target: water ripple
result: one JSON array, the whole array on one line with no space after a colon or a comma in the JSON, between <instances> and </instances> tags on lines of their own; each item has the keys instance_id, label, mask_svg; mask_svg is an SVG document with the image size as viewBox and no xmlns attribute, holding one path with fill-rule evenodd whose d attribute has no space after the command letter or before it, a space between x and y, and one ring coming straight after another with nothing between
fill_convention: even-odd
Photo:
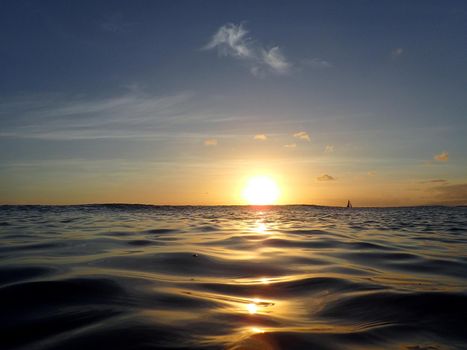
<instances>
[{"instance_id":1,"label":"water ripple","mask_svg":"<svg viewBox=\"0 0 467 350\"><path fill-rule=\"evenodd\" d=\"M299 206L254 208L250 207L173 207L138 205L88 205L59 207L39 206L0 206L0 349L7 349L239 349L390 349L425 350L467 349L467 298L467 210L463 208L428 207L424 208L346 209Z\"/></svg>"}]
</instances>

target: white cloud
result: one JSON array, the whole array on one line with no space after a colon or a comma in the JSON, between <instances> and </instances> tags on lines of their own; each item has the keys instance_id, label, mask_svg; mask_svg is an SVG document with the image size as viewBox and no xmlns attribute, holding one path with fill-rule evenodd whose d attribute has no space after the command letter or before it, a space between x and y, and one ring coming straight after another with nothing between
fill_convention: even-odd
<instances>
[{"instance_id":1,"label":"white cloud","mask_svg":"<svg viewBox=\"0 0 467 350\"><path fill-rule=\"evenodd\" d=\"M279 74L288 74L292 65L285 57L277 45L268 50L264 48L248 36L248 32L241 23L238 25L230 23L219 28L204 49L217 49L220 55L233 57L241 60L247 63L250 71L254 76L263 77L268 73Z\"/></svg>"},{"instance_id":2,"label":"white cloud","mask_svg":"<svg viewBox=\"0 0 467 350\"><path fill-rule=\"evenodd\" d=\"M290 68L290 64L289 64L280 50L278 46L272 48L268 51L262 49L262 57L265 64L271 69L279 74L284 74L288 73Z\"/></svg>"},{"instance_id":3,"label":"white cloud","mask_svg":"<svg viewBox=\"0 0 467 350\"><path fill-rule=\"evenodd\" d=\"M293 137L310 142L310 137L307 132L303 131L299 131L301 132L294 133L293 136Z\"/></svg>"},{"instance_id":4,"label":"white cloud","mask_svg":"<svg viewBox=\"0 0 467 350\"><path fill-rule=\"evenodd\" d=\"M439 161L444 161L444 162L449 160L449 155L447 151L444 151L439 154L433 156L434 160Z\"/></svg>"},{"instance_id":5,"label":"white cloud","mask_svg":"<svg viewBox=\"0 0 467 350\"><path fill-rule=\"evenodd\" d=\"M294 143L290 144L287 144L283 146L286 148L296 148L297 145Z\"/></svg>"},{"instance_id":6,"label":"white cloud","mask_svg":"<svg viewBox=\"0 0 467 350\"><path fill-rule=\"evenodd\" d=\"M329 154L329 153L333 153L334 151L334 146L332 145L326 145L324 151L324 153Z\"/></svg>"},{"instance_id":7,"label":"white cloud","mask_svg":"<svg viewBox=\"0 0 467 350\"><path fill-rule=\"evenodd\" d=\"M216 34L215 33L211 40L204 48L209 49L217 48L219 53L226 56L230 55L236 57L242 58L246 58L251 57L253 53L249 46L248 42L249 40L246 36L248 33L248 31L244 29L242 24L238 25L232 24L227 24L221 27L220 27Z\"/></svg>"},{"instance_id":8,"label":"white cloud","mask_svg":"<svg viewBox=\"0 0 467 350\"><path fill-rule=\"evenodd\" d=\"M254 139L257 140L261 141L265 141L267 140L267 136L264 134L258 134L254 136Z\"/></svg>"},{"instance_id":9,"label":"white cloud","mask_svg":"<svg viewBox=\"0 0 467 350\"><path fill-rule=\"evenodd\" d=\"M210 147L211 146L217 146L218 144L218 143L217 139L205 139L204 142L204 146Z\"/></svg>"},{"instance_id":10,"label":"white cloud","mask_svg":"<svg viewBox=\"0 0 467 350\"><path fill-rule=\"evenodd\" d=\"M332 176L327 174L323 174L323 175L317 177L316 179L319 181L333 181L336 179Z\"/></svg>"}]
</instances>

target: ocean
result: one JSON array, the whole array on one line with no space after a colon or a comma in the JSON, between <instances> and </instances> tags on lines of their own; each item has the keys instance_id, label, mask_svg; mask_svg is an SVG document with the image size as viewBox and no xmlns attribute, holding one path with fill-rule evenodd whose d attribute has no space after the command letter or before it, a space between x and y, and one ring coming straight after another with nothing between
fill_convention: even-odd
<instances>
[{"instance_id":1,"label":"ocean","mask_svg":"<svg viewBox=\"0 0 467 350\"><path fill-rule=\"evenodd\" d=\"M467 208L455 207L357 208L353 209L307 206L244 207L240 206L182 207L119 204L115 205L48 206L0 206L0 349L113 349L325 349L391 349L412 350L467 349Z\"/></svg>"}]
</instances>

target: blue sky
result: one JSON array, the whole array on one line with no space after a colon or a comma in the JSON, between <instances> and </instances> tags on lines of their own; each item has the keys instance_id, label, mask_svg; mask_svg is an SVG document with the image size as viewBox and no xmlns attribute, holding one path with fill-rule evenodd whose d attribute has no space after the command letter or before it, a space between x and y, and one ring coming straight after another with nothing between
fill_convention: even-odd
<instances>
[{"instance_id":1,"label":"blue sky","mask_svg":"<svg viewBox=\"0 0 467 350\"><path fill-rule=\"evenodd\" d=\"M467 4L463 1L128 1L2 1L0 7L0 203L70 203L102 201L189 204L238 203L236 195L218 191L215 186L230 187L233 194L250 169L276 174L289 190L286 202L337 204L350 196L365 205L391 205L437 203L459 204L467 202L467 95ZM221 193L208 198L206 193Z\"/></svg>"}]
</instances>

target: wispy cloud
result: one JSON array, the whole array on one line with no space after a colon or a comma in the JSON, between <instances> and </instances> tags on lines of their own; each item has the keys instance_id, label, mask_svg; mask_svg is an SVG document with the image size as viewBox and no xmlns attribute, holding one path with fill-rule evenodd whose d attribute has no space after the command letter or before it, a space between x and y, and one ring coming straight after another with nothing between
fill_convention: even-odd
<instances>
[{"instance_id":1,"label":"wispy cloud","mask_svg":"<svg viewBox=\"0 0 467 350\"><path fill-rule=\"evenodd\" d=\"M311 59L306 59L302 60L303 65L308 66L314 69L328 69L333 67L334 65L328 61L325 60L320 58L315 58Z\"/></svg>"},{"instance_id":2,"label":"wispy cloud","mask_svg":"<svg viewBox=\"0 0 467 350\"><path fill-rule=\"evenodd\" d=\"M433 187L430 191L434 192L436 200L441 203L455 205L467 205L467 186L466 182L461 184L445 185Z\"/></svg>"},{"instance_id":3,"label":"wispy cloud","mask_svg":"<svg viewBox=\"0 0 467 350\"><path fill-rule=\"evenodd\" d=\"M368 171L367 174L368 176L372 177L376 176L376 171Z\"/></svg>"},{"instance_id":4,"label":"wispy cloud","mask_svg":"<svg viewBox=\"0 0 467 350\"><path fill-rule=\"evenodd\" d=\"M211 146L217 146L218 144L218 140L216 139L210 138L212 139L205 139L204 142L204 146L210 147Z\"/></svg>"},{"instance_id":5,"label":"wispy cloud","mask_svg":"<svg viewBox=\"0 0 467 350\"><path fill-rule=\"evenodd\" d=\"M264 134L258 134L254 136L254 139L257 140L261 141L265 141L267 140L267 136Z\"/></svg>"},{"instance_id":6,"label":"wispy cloud","mask_svg":"<svg viewBox=\"0 0 467 350\"><path fill-rule=\"evenodd\" d=\"M269 50L262 50L262 56L264 63L268 66L274 71L280 74L287 74L290 68L290 64L285 58L277 45Z\"/></svg>"},{"instance_id":7,"label":"wispy cloud","mask_svg":"<svg viewBox=\"0 0 467 350\"><path fill-rule=\"evenodd\" d=\"M310 142L310 137L308 133L304 131L300 131L293 134L293 137Z\"/></svg>"},{"instance_id":8,"label":"wispy cloud","mask_svg":"<svg viewBox=\"0 0 467 350\"><path fill-rule=\"evenodd\" d=\"M323 175L317 177L316 179L319 181L333 181L336 179L332 176L327 174L323 174Z\"/></svg>"},{"instance_id":9,"label":"wispy cloud","mask_svg":"<svg viewBox=\"0 0 467 350\"><path fill-rule=\"evenodd\" d=\"M216 49L221 56L229 56L243 61L247 63L250 71L253 75L262 77L268 73L280 74L288 74L292 65L286 58L279 47L275 46L269 49L265 49L254 40L248 36L248 32L242 24L237 25L232 23L228 23L218 29L204 49Z\"/></svg>"},{"instance_id":10,"label":"wispy cloud","mask_svg":"<svg viewBox=\"0 0 467 350\"><path fill-rule=\"evenodd\" d=\"M391 52L392 57L395 58L402 56L404 52L404 49L400 47L396 48L394 48Z\"/></svg>"},{"instance_id":11,"label":"wispy cloud","mask_svg":"<svg viewBox=\"0 0 467 350\"><path fill-rule=\"evenodd\" d=\"M298 146L294 143L290 144L283 145L285 146L283 147L288 148L293 149L297 147Z\"/></svg>"},{"instance_id":12,"label":"wispy cloud","mask_svg":"<svg viewBox=\"0 0 467 350\"><path fill-rule=\"evenodd\" d=\"M449 155L447 151L444 151L438 154L434 155L433 159L437 161L445 162L449 160Z\"/></svg>"},{"instance_id":13,"label":"wispy cloud","mask_svg":"<svg viewBox=\"0 0 467 350\"><path fill-rule=\"evenodd\" d=\"M324 153L329 154L334 152L334 146L332 145L326 145L324 151Z\"/></svg>"},{"instance_id":14,"label":"wispy cloud","mask_svg":"<svg viewBox=\"0 0 467 350\"><path fill-rule=\"evenodd\" d=\"M205 47L207 49L212 49L216 48L221 55L228 56L232 56L242 58L250 58L254 56L252 49L250 49L249 38L247 37L248 31L244 28L242 24L238 25L229 23L219 28L219 29L214 35L211 40Z\"/></svg>"},{"instance_id":15,"label":"wispy cloud","mask_svg":"<svg viewBox=\"0 0 467 350\"><path fill-rule=\"evenodd\" d=\"M115 13L108 16L102 21L99 24L102 31L113 33L126 33L131 31L137 24L133 22L126 21L121 13Z\"/></svg>"},{"instance_id":16,"label":"wispy cloud","mask_svg":"<svg viewBox=\"0 0 467 350\"><path fill-rule=\"evenodd\" d=\"M205 137L205 133L212 127L213 123L222 122L224 115L207 110L199 106L192 93L182 93L169 96L157 96L136 92L129 92L122 95L104 98L85 96L43 95L34 95L11 99L0 100L0 137L34 138L63 140L72 139L121 138L141 138L168 137L172 134L181 134Z\"/></svg>"},{"instance_id":17,"label":"wispy cloud","mask_svg":"<svg viewBox=\"0 0 467 350\"><path fill-rule=\"evenodd\" d=\"M428 180L420 181L420 183L424 184L441 183L447 183L448 181L444 179L431 179L433 180Z\"/></svg>"}]
</instances>

